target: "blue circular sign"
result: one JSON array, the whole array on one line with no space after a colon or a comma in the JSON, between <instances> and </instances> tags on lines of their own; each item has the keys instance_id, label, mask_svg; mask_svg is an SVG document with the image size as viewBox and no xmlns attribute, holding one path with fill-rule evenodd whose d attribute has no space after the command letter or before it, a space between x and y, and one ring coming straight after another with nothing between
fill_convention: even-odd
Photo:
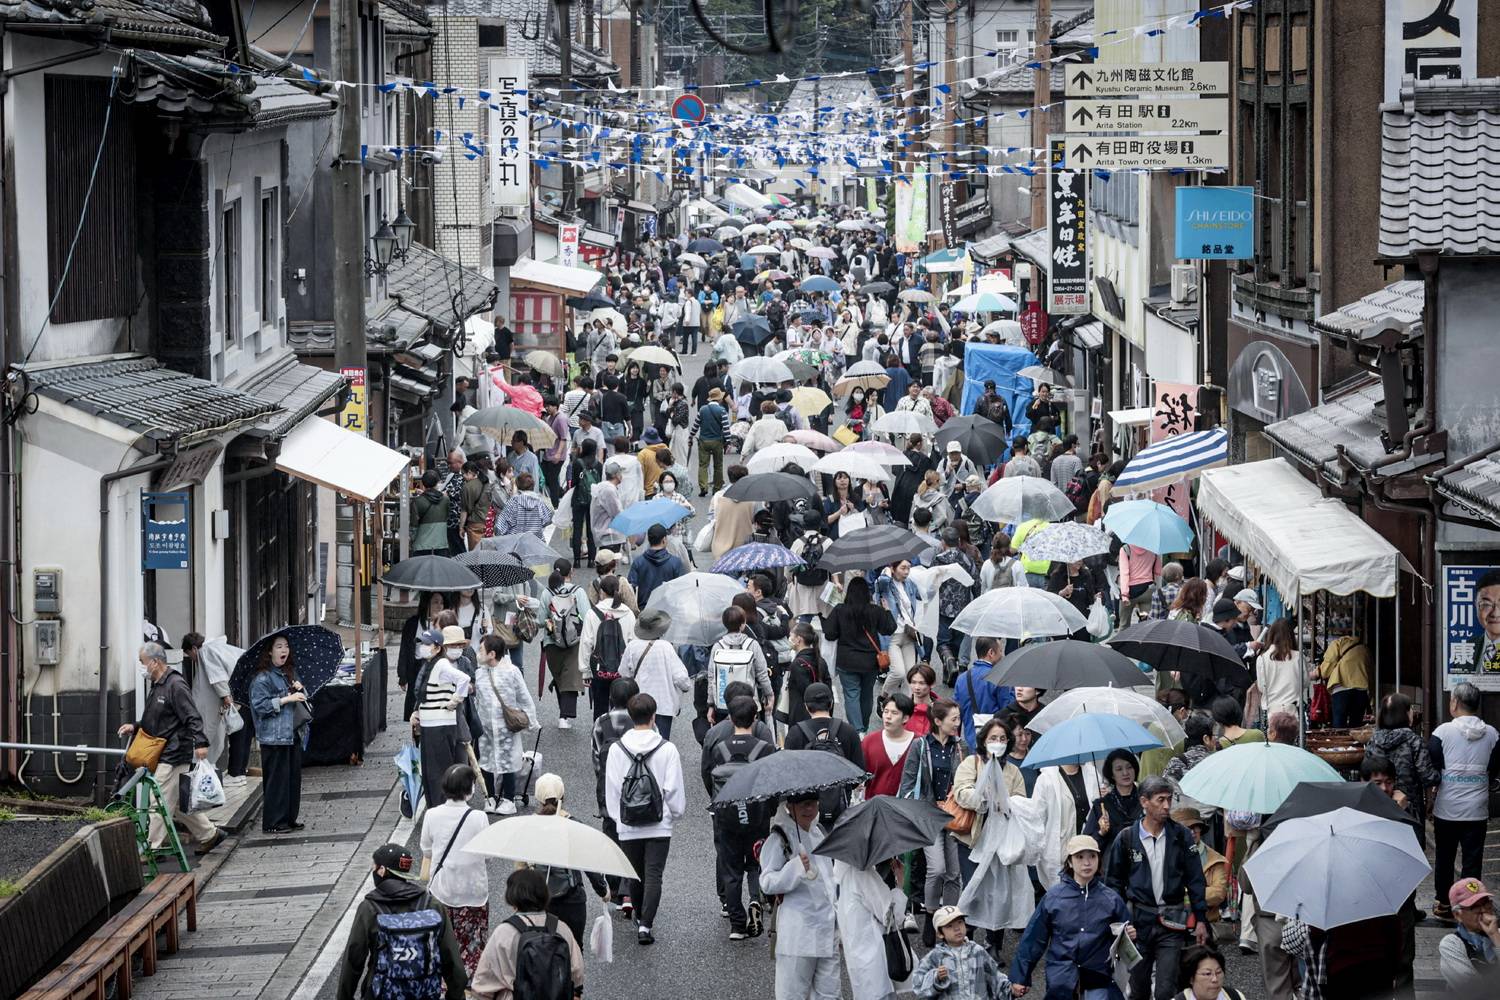
<instances>
[{"instance_id":1,"label":"blue circular sign","mask_svg":"<svg viewBox=\"0 0 1500 1000\"><path fill-rule=\"evenodd\" d=\"M702 123L706 117L706 106L701 98L690 94L684 94L674 100L671 110L672 118L693 123Z\"/></svg>"}]
</instances>

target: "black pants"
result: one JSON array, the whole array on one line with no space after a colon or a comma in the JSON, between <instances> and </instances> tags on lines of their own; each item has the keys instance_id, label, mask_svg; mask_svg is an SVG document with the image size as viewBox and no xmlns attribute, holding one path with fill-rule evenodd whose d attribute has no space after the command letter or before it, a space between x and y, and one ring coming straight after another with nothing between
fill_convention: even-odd
<instances>
[{"instance_id":1,"label":"black pants","mask_svg":"<svg viewBox=\"0 0 1500 1000\"><path fill-rule=\"evenodd\" d=\"M1130 970L1130 1000L1149 1000L1153 997L1152 984L1152 972L1156 973L1154 1000L1170 1000L1178 993L1177 984L1181 954L1188 940L1186 931L1168 930L1160 925L1153 916L1136 911L1133 921L1137 931L1136 946L1143 960Z\"/></svg>"},{"instance_id":2,"label":"black pants","mask_svg":"<svg viewBox=\"0 0 1500 1000\"><path fill-rule=\"evenodd\" d=\"M760 866L754 852L754 844L763 836L756 829L743 827L734 821L722 822L716 814L713 819L716 856L716 866L721 900L727 906L732 930L745 930L748 918L741 890L748 879L750 887L750 902L760 902L762 898L760 887Z\"/></svg>"},{"instance_id":3,"label":"black pants","mask_svg":"<svg viewBox=\"0 0 1500 1000\"><path fill-rule=\"evenodd\" d=\"M482 771L483 778L487 796L493 799L511 799L515 798L516 772L508 772L497 775L490 771Z\"/></svg>"},{"instance_id":4,"label":"black pants","mask_svg":"<svg viewBox=\"0 0 1500 1000\"><path fill-rule=\"evenodd\" d=\"M263 786L263 806L262 829L266 832L288 827L298 819L300 808L300 795L302 760L302 749L298 743L284 746L261 746Z\"/></svg>"},{"instance_id":5,"label":"black pants","mask_svg":"<svg viewBox=\"0 0 1500 1000\"><path fill-rule=\"evenodd\" d=\"M436 807L447 800L442 790L442 778L448 767L460 763L467 763L467 757L460 743L458 725L448 726L429 726L422 729L419 740L420 757L425 799L428 807Z\"/></svg>"},{"instance_id":6,"label":"black pants","mask_svg":"<svg viewBox=\"0 0 1500 1000\"><path fill-rule=\"evenodd\" d=\"M1434 883L1440 902L1446 902L1447 888L1455 883L1454 864L1455 852L1461 852L1460 878L1481 878L1482 860L1487 825L1485 820L1458 821L1433 818L1435 842Z\"/></svg>"},{"instance_id":7,"label":"black pants","mask_svg":"<svg viewBox=\"0 0 1500 1000\"><path fill-rule=\"evenodd\" d=\"M604 876L613 900L618 903L622 897L628 895L630 887L630 880L621 878L617 876ZM618 846L620 843L616 824L605 812L604 808L600 806L601 828L603 833Z\"/></svg>"},{"instance_id":8,"label":"black pants","mask_svg":"<svg viewBox=\"0 0 1500 1000\"><path fill-rule=\"evenodd\" d=\"M449 546L449 552L451 556L456 556L466 551L466 546L463 534L456 526L449 526L447 529L447 534Z\"/></svg>"},{"instance_id":9,"label":"black pants","mask_svg":"<svg viewBox=\"0 0 1500 1000\"><path fill-rule=\"evenodd\" d=\"M243 726L239 731L229 736L228 741L229 754L227 772L231 776L243 776L247 774L254 736L253 713L245 706L236 705L235 709L243 721Z\"/></svg>"},{"instance_id":10,"label":"black pants","mask_svg":"<svg viewBox=\"0 0 1500 1000\"><path fill-rule=\"evenodd\" d=\"M547 491L554 507L564 492L561 478L562 474L562 463L540 460L540 466Z\"/></svg>"},{"instance_id":11,"label":"black pants","mask_svg":"<svg viewBox=\"0 0 1500 1000\"><path fill-rule=\"evenodd\" d=\"M587 940L584 935L587 918L587 895L581 886L577 886L560 896L552 898L547 905L546 912L557 917L560 922L568 927L574 936L574 940L580 942Z\"/></svg>"},{"instance_id":12,"label":"black pants","mask_svg":"<svg viewBox=\"0 0 1500 1000\"><path fill-rule=\"evenodd\" d=\"M601 678L595 675L590 681L590 696L592 716L595 721L607 713L609 709L609 694L614 678Z\"/></svg>"},{"instance_id":13,"label":"black pants","mask_svg":"<svg viewBox=\"0 0 1500 1000\"><path fill-rule=\"evenodd\" d=\"M624 840L619 845L634 869L643 876L641 881L632 881L629 894L634 904L638 924L643 928L651 928L660 903L663 876L670 846L670 837Z\"/></svg>"},{"instance_id":14,"label":"black pants","mask_svg":"<svg viewBox=\"0 0 1500 1000\"><path fill-rule=\"evenodd\" d=\"M575 566L582 565L583 552L586 551L588 562L592 565L596 556L596 545L588 508L574 506L573 513L572 553ZM587 541L586 550L582 548L585 537Z\"/></svg>"},{"instance_id":15,"label":"black pants","mask_svg":"<svg viewBox=\"0 0 1500 1000\"><path fill-rule=\"evenodd\" d=\"M698 349L700 327L695 326L691 327L683 326L679 328L680 344L680 353L689 354L695 354Z\"/></svg>"}]
</instances>

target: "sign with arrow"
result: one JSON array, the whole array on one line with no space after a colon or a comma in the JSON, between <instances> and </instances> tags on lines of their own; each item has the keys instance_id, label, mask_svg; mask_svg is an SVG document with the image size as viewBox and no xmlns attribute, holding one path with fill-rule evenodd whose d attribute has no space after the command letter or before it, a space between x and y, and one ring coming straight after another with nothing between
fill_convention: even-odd
<instances>
[{"instance_id":1,"label":"sign with arrow","mask_svg":"<svg viewBox=\"0 0 1500 1000\"><path fill-rule=\"evenodd\" d=\"M1229 102L1219 100L1201 100L1193 98L1159 98L1143 96L1137 100L1066 100L1065 119L1069 132L1112 133L1226 132L1229 125Z\"/></svg>"},{"instance_id":2,"label":"sign with arrow","mask_svg":"<svg viewBox=\"0 0 1500 1000\"><path fill-rule=\"evenodd\" d=\"M1080 169L1128 170L1133 169L1186 169L1197 170L1223 168L1229 163L1229 144L1227 135L1185 135L1176 136L1117 138L1068 137L1067 155L1070 166Z\"/></svg>"},{"instance_id":3,"label":"sign with arrow","mask_svg":"<svg viewBox=\"0 0 1500 1000\"><path fill-rule=\"evenodd\" d=\"M1206 95L1227 95L1229 91L1228 62L1157 62L1133 64L1091 64L1070 66L1066 72L1066 97L1110 97L1161 94Z\"/></svg>"}]
</instances>

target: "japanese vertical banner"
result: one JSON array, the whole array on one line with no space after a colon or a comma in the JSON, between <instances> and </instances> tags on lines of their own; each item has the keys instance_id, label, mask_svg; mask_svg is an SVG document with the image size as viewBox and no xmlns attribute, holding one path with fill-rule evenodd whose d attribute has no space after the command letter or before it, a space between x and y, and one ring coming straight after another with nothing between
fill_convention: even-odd
<instances>
[{"instance_id":1,"label":"japanese vertical banner","mask_svg":"<svg viewBox=\"0 0 1500 1000\"><path fill-rule=\"evenodd\" d=\"M1442 578L1442 660L1444 675L1443 689L1450 689L1462 682L1468 682L1485 691L1500 691L1500 570L1493 566L1473 565L1445 565Z\"/></svg>"},{"instance_id":2,"label":"japanese vertical banner","mask_svg":"<svg viewBox=\"0 0 1500 1000\"><path fill-rule=\"evenodd\" d=\"M1067 167L1064 139L1051 139L1049 143L1047 179L1047 203L1049 242L1049 258L1046 311L1053 315L1076 315L1089 313L1087 223L1087 195L1088 173Z\"/></svg>"},{"instance_id":3,"label":"japanese vertical banner","mask_svg":"<svg viewBox=\"0 0 1500 1000\"><path fill-rule=\"evenodd\" d=\"M1198 412L1200 385L1156 381L1153 394L1153 412L1150 429L1150 442L1154 444L1195 430ZM1156 501L1171 507L1185 519L1190 519L1190 481L1185 481L1156 489L1152 495Z\"/></svg>"},{"instance_id":4,"label":"japanese vertical banner","mask_svg":"<svg viewBox=\"0 0 1500 1000\"><path fill-rule=\"evenodd\" d=\"M490 58L488 67L489 88L487 100L489 104L490 191L492 206L518 208L530 207L530 173L528 99L528 81L526 61L520 58Z\"/></svg>"}]
</instances>

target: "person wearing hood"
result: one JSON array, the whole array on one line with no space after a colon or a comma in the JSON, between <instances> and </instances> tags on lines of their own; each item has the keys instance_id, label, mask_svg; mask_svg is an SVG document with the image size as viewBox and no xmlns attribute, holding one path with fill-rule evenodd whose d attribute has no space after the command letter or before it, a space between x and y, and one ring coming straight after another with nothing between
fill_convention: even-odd
<instances>
[{"instance_id":1,"label":"person wearing hood","mask_svg":"<svg viewBox=\"0 0 1500 1000\"><path fill-rule=\"evenodd\" d=\"M1081 833L1092 804L1099 796L1102 783L1096 765L1090 762L1041 767L1030 797L1044 805L1045 838L1041 861L1037 866L1038 879L1045 889L1057 881L1065 857L1064 847L1072 838Z\"/></svg>"},{"instance_id":2,"label":"person wearing hood","mask_svg":"<svg viewBox=\"0 0 1500 1000\"><path fill-rule=\"evenodd\" d=\"M1009 971L1012 992L1019 997L1027 992L1034 969L1045 953L1046 1000L1072 1000L1081 995L1086 1000L1101 1000L1118 996L1109 953L1114 938L1113 925L1126 922L1130 918L1123 898L1099 878L1100 856L1097 842L1091 837L1081 834L1068 840L1061 879L1047 890L1023 933ZM1133 941L1136 937L1136 929L1129 925L1126 932Z\"/></svg>"},{"instance_id":3,"label":"person wearing hood","mask_svg":"<svg viewBox=\"0 0 1500 1000\"><path fill-rule=\"evenodd\" d=\"M885 1000L895 995L900 984L892 983L888 970L884 941L885 934L900 928L909 902L901 887L905 879L905 868L898 857L864 869L842 860L835 860L832 873L838 889L835 910L836 922L854 1000Z\"/></svg>"},{"instance_id":4,"label":"person wearing hood","mask_svg":"<svg viewBox=\"0 0 1500 1000\"><path fill-rule=\"evenodd\" d=\"M388 843L374 851L372 867L374 886L357 907L344 953L336 1000L374 1000L373 981L379 950L377 917L383 914L407 913L427 909L435 910L441 918L438 940L445 1000L463 1000L468 979L458 940L446 907L431 897L425 887L414 880L415 858L403 845Z\"/></svg>"},{"instance_id":5,"label":"person wearing hood","mask_svg":"<svg viewBox=\"0 0 1500 1000\"><path fill-rule=\"evenodd\" d=\"M1432 764L1441 774L1432 811L1435 843L1434 882L1439 891L1455 882L1454 852L1462 851L1461 877L1480 879L1489 812L1489 786L1500 772L1500 734L1479 717L1481 692L1473 685L1464 681L1453 688L1448 702L1451 720L1434 728L1427 749ZM1434 906L1434 917L1452 919L1449 900L1439 897Z\"/></svg>"},{"instance_id":6,"label":"person wearing hood","mask_svg":"<svg viewBox=\"0 0 1500 1000\"><path fill-rule=\"evenodd\" d=\"M661 474L671 463L670 452L656 428L652 427L646 429L641 438L642 446L636 456L641 469L644 497L650 499L656 495ZM669 457L663 461L661 452L667 452Z\"/></svg>"},{"instance_id":7,"label":"person wearing hood","mask_svg":"<svg viewBox=\"0 0 1500 1000\"><path fill-rule=\"evenodd\" d=\"M652 593L661 585L686 574L686 569L679 558L669 552L666 545L668 529L658 524L650 527L647 533L648 549L633 561L627 575L628 581L635 590L640 605L644 608L649 604Z\"/></svg>"}]
</instances>

